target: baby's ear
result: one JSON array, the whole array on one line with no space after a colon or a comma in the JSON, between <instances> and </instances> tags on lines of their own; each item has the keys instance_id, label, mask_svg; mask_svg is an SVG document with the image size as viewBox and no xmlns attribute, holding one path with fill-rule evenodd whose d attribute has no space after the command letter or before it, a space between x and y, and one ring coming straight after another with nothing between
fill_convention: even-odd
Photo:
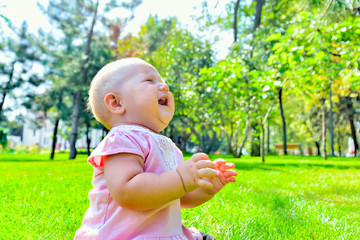
<instances>
[{"instance_id":1,"label":"baby's ear","mask_svg":"<svg viewBox=\"0 0 360 240\"><path fill-rule=\"evenodd\" d=\"M108 109L111 112L115 114L120 114L124 113L125 109L125 108L121 103L120 99L117 94L113 93L109 93L105 95L104 100L105 105Z\"/></svg>"}]
</instances>

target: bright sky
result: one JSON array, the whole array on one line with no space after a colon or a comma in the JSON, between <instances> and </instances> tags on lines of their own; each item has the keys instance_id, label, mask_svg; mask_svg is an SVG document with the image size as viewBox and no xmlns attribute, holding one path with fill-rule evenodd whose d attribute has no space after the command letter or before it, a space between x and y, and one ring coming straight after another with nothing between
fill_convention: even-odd
<instances>
[{"instance_id":1,"label":"bright sky","mask_svg":"<svg viewBox=\"0 0 360 240\"><path fill-rule=\"evenodd\" d=\"M150 14L153 15L157 14L160 19L166 18L170 16L176 16L183 27L184 25L190 32L199 33L197 29L197 23L192 20L192 15L200 16L201 12L201 2L204 0L183 0L179 1L169 0L143 0L143 2L135 11L135 18L128 24L124 30L124 34L131 32L132 34L136 34L140 31L140 26L144 24L148 18ZM23 21L27 21L30 31L36 33L40 27L47 32L51 27L47 19L37 5L37 3L46 6L48 5L48 0L0 0L0 13L11 20L12 24L19 27ZM232 31L219 33L219 32L208 34L208 40L213 40L216 35L220 41L213 45L213 49L217 52L216 59L221 59L225 57L232 42ZM211 8L211 13L221 14L225 12L225 4L229 2L229 0L207 0L209 8ZM13 116L19 113L23 113L25 110L21 108L17 108L11 115ZM8 97L5 102L5 107L13 106L14 104ZM121 16L124 12L113 13L115 19L117 15ZM0 17L0 25L4 24L4 20ZM105 2L109 0L100 0L100 5ZM1 31L7 28L0 28Z\"/></svg>"},{"instance_id":2,"label":"bright sky","mask_svg":"<svg viewBox=\"0 0 360 240\"><path fill-rule=\"evenodd\" d=\"M176 16L182 25L187 27L192 32L197 32L196 28L197 24L191 18L192 15L198 16L202 13L200 7L202 0L183 0L179 1L169 0L143 0L143 2L135 11L135 18L127 26L124 30L124 33L132 32L134 34L138 33L141 25L145 23L150 14L154 15L157 14L161 20L162 19L171 16ZM37 2L43 5L47 6L48 0L0 0L0 13L9 18L13 24L19 26L25 19L28 23L30 31L35 32L40 28L47 30L51 28L46 17L37 6ZM232 32L219 34L220 42L213 48L220 53L216 56L219 58L225 57L228 48L232 42ZM229 0L207 0L209 7L213 6L212 13L221 13L225 12L225 4L229 2ZM100 5L106 1L108 0L100 0ZM118 15L122 15L122 13L118 13ZM117 16L114 13L114 18Z\"/></svg>"}]
</instances>

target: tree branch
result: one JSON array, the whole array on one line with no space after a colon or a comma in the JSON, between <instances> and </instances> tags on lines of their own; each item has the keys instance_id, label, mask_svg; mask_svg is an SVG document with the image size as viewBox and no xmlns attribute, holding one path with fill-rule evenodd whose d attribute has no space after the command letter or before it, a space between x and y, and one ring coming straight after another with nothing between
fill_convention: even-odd
<instances>
[{"instance_id":1,"label":"tree branch","mask_svg":"<svg viewBox=\"0 0 360 240\"><path fill-rule=\"evenodd\" d=\"M234 34L234 38L233 42L235 43L237 40L237 17L238 11L240 0L237 0L235 4L234 12L233 25Z\"/></svg>"},{"instance_id":2,"label":"tree branch","mask_svg":"<svg viewBox=\"0 0 360 240\"><path fill-rule=\"evenodd\" d=\"M265 115L264 119L263 120L262 125L264 126L270 113L275 102L274 100L269 107L266 114Z\"/></svg>"},{"instance_id":3,"label":"tree branch","mask_svg":"<svg viewBox=\"0 0 360 240\"><path fill-rule=\"evenodd\" d=\"M334 0L330 0L330 1L325 10L320 18L316 28L317 29L319 30L319 27L320 23L325 16L328 11Z\"/></svg>"}]
</instances>

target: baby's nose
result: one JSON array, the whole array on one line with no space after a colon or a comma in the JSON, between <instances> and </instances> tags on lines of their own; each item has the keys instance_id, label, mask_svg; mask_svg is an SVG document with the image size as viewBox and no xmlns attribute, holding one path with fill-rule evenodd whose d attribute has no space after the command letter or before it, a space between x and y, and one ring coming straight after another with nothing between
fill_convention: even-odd
<instances>
[{"instance_id":1,"label":"baby's nose","mask_svg":"<svg viewBox=\"0 0 360 240\"><path fill-rule=\"evenodd\" d=\"M160 87L158 88L162 91L164 91L168 92L169 90L169 86L165 83L161 83Z\"/></svg>"}]
</instances>

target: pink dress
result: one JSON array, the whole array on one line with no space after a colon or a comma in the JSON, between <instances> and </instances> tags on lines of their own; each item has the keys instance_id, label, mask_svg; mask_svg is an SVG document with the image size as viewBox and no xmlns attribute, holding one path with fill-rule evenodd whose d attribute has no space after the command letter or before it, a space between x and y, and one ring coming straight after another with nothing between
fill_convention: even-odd
<instances>
[{"instance_id":1,"label":"pink dress","mask_svg":"<svg viewBox=\"0 0 360 240\"><path fill-rule=\"evenodd\" d=\"M188 229L181 224L180 199L176 200L156 209L144 211L137 211L123 208L116 204L112 198L106 185L103 169L103 162L104 156L119 153L130 153L140 155L144 160L144 172L150 172L158 174L168 171L175 170L179 164L184 160L181 152L170 139L162 135L154 133L147 129L139 126L131 125L122 125L114 127L92 153L87 161L94 166L93 187L89 192L90 206L85 214L82 225L77 231L75 235L75 239L105 239L130 240L128 239L141 240L177 240L202 239L201 234L195 229Z\"/></svg>"}]
</instances>

